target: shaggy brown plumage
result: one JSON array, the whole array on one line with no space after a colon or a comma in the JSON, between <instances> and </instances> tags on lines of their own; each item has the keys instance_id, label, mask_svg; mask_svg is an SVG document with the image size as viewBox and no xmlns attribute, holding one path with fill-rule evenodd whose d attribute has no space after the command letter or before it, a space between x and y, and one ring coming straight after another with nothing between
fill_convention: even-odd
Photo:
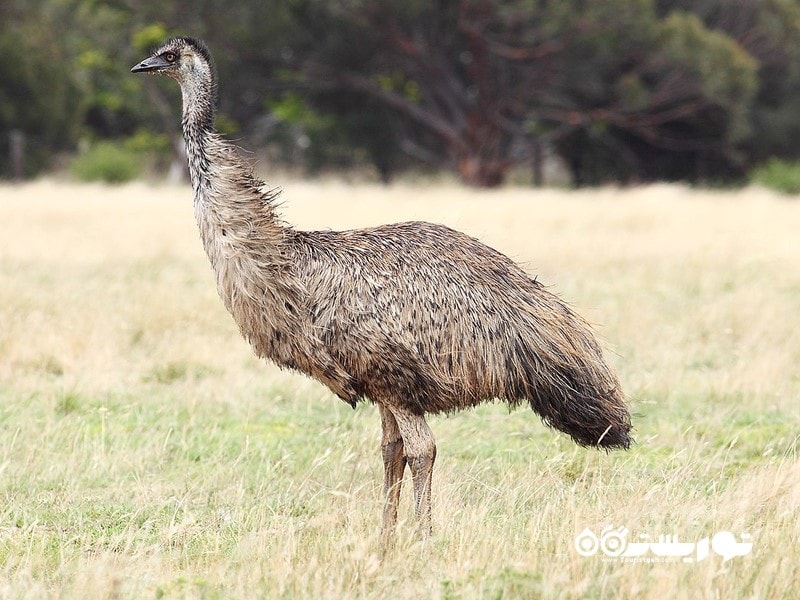
<instances>
[{"instance_id":1,"label":"shaggy brown plumage","mask_svg":"<svg viewBox=\"0 0 800 600\"><path fill-rule=\"evenodd\" d=\"M630 418L617 377L604 360L600 348L588 325L565 304L508 258L471 237L438 224L414 222L347 231L297 231L279 220L275 211L275 192L266 191L232 146L214 131L215 73L206 45L191 38L174 38L131 70L167 74L179 82L183 97L183 128L188 152L196 218L205 250L215 273L218 291L240 330L258 355L316 378L352 406L365 397L379 405L382 421L386 503L383 527L388 536L395 525L400 482L407 462L415 483L416 510L424 530L430 529L430 481L436 449L423 415L457 410L497 398L515 406L525 401L549 425L570 435L580 446L629 447Z\"/></svg>"}]
</instances>

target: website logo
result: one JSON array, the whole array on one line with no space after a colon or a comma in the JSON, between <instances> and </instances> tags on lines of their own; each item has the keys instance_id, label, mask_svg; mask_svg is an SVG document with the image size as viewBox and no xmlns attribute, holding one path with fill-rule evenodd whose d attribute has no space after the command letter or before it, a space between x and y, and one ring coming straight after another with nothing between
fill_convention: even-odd
<instances>
[{"instance_id":1,"label":"website logo","mask_svg":"<svg viewBox=\"0 0 800 600\"><path fill-rule=\"evenodd\" d=\"M624 562L665 562L681 560L687 563L700 562L704 560L713 552L723 558L723 563L751 552L753 544L750 535L746 533L739 534L740 542L732 532L720 531L710 537L706 536L695 542L679 541L676 534L658 535L653 542L648 534L640 534L637 541L628 541L629 530L625 527L614 528L610 526L602 530L599 537L588 527L578 534L574 541L574 547L579 556L590 557L602 552L606 560L617 558Z\"/></svg>"}]
</instances>

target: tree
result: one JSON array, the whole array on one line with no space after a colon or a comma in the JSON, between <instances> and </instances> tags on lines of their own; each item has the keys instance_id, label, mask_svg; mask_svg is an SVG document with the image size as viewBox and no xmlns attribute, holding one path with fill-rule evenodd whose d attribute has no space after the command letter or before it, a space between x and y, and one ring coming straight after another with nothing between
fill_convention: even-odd
<instances>
[{"instance_id":1,"label":"tree","mask_svg":"<svg viewBox=\"0 0 800 600\"><path fill-rule=\"evenodd\" d=\"M249 132L248 146L258 147L282 132L288 161L300 160L315 168L345 168L371 161L385 180L399 167L424 164L452 171L471 186L499 186L514 166L535 163L545 147L561 156L578 184L659 179L730 180L742 176L753 164L773 155L797 157L800 119L795 108L800 97L800 7L795 0L319 0L204 0L192 4L138 0L7 0L0 4L0 52L0 155L11 128L25 129L38 166L54 151L74 149L78 140L123 139L147 129L179 141L176 91L155 78L130 78L127 67L170 34L189 34L204 38L213 49L221 80L220 126L229 132Z\"/></svg>"},{"instance_id":2,"label":"tree","mask_svg":"<svg viewBox=\"0 0 800 600\"><path fill-rule=\"evenodd\" d=\"M800 113L797 108L800 103L800 4L794 0L679 0L678 4L685 10L693 12L708 28L723 32L738 43L757 63L758 87L749 116L752 134L741 145L744 155L743 162L748 168L773 156L794 159L800 158L800 146L796 143L800 135ZM661 11L674 9L675 0L662 3Z\"/></svg>"},{"instance_id":3,"label":"tree","mask_svg":"<svg viewBox=\"0 0 800 600\"><path fill-rule=\"evenodd\" d=\"M726 35L706 29L694 15L675 10L659 20L649 9L637 18L620 24L622 29L638 25L641 39L626 38L631 47L603 49L603 45L582 37L584 59L572 60L591 65L591 71L574 71L578 77L559 91L542 114L543 121L558 131L556 143L571 166L576 183L595 183L605 178L626 180L681 179L695 180L719 174L724 177L734 171L739 161L737 149L748 134L748 112L756 86L756 64L748 54ZM615 18L611 12L596 21L598 23Z\"/></svg>"},{"instance_id":4,"label":"tree","mask_svg":"<svg viewBox=\"0 0 800 600\"><path fill-rule=\"evenodd\" d=\"M294 14L316 33L288 62L310 85L365 95L390 109L402 148L415 156L458 173L464 182L480 187L501 184L512 166L531 160L543 143L553 146L564 156L579 184L605 178L685 177L701 159L730 165L736 162L736 146L747 133L747 113L756 85L756 65L746 52L724 33L708 30L697 17L679 10L660 15L653 0L470 0L396 3L385 0L351 0L332 5L309 1L296 3Z\"/></svg>"},{"instance_id":5,"label":"tree","mask_svg":"<svg viewBox=\"0 0 800 600\"><path fill-rule=\"evenodd\" d=\"M33 175L48 166L53 152L70 148L74 143L80 127L80 102L78 88L69 69L64 69L62 65L69 64L69 57L62 45L48 33L47 22L54 14L43 10L42 6L35 6L42 11L41 20L36 26L26 17L29 13L16 3L11 2L0 9L0 19L10 25L0 30L0 138L0 175L9 175L11 167L9 140L15 130L24 134L26 152L25 163L26 175Z\"/></svg>"}]
</instances>

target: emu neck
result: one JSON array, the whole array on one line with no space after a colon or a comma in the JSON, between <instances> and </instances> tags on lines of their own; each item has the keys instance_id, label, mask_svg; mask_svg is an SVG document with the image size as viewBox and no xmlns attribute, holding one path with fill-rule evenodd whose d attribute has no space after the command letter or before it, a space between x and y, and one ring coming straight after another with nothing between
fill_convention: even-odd
<instances>
[{"instance_id":1,"label":"emu neck","mask_svg":"<svg viewBox=\"0 0 800 600\"><path fill-rule=\"evenodd\" d=\"M221 137L214 129L214 100L215 82L212 70L205 65L206 69L196 81L182 82L183 106L182 124L194 197L195 215L205 250L218 277L218 285L227 287L229 283L220 281L220 272L229 268L233 256L243 269L248 261L261 263L266 270L270 264L279 267L283 261L281 249L286 230L278 221L272 203L274 194L262 191L263 183L253 175L251 168L242 161L235 147ZM219 289L227 303L232 291Z\"/></svg>"},{"instance_id":2,"label":"emu neck","mask_svg":"<svg viewBox=\"0 0 800 600\"><path fill-rule=\"evenodd\" d=\"M212 167L214 142L217 137L214 127L215 108L214 110L216 81L213 71L209 65L201 64L196 66L196 78L180 82L183 102L182 125L188 159L188 165L196 203L204 200L211 195L214 173Z\"/></svg>"}]
</instances>

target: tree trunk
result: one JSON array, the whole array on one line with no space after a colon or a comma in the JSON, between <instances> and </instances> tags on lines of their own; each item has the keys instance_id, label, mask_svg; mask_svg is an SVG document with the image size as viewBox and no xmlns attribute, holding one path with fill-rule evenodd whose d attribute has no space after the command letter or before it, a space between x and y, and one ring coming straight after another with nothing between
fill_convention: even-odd
<instances>
[{"instance_id":1,"label":"tree trunk","mask_svg":"<svg viewBox=\"0 0 800 600\"><path fill-rule=\"evenodd\" d=\"M24 177L25 134L20 130L14 129L9 132L9 145L11 164L11 172L13 180L18 181L22 181Z\"/></svg>"},{"instance_id":2,"label":"tree trunk","mask_svg":"<svg viewBox=\"0 0 800 600\"><path fill-rule=\"evenodd\" d=\"M533 186L539 188L544 186L544 148L542 142L539 140L535 140L533 143L532 171Z\"/></svg>"},{"instance_id":3,"label":"tree trunk","mask_svg":"<svg viewBox=\"0 0 800 600\"><path fill-rule=\"evenodd\" d=\"M468 185L475 187L482 187L487 188L498 187L504 183L507 172L507 165L495 159L483 156L479 153L467 153L462 155L458 158L457 165L458 172L462 181Z\"/></svg>"}]
</instances>

